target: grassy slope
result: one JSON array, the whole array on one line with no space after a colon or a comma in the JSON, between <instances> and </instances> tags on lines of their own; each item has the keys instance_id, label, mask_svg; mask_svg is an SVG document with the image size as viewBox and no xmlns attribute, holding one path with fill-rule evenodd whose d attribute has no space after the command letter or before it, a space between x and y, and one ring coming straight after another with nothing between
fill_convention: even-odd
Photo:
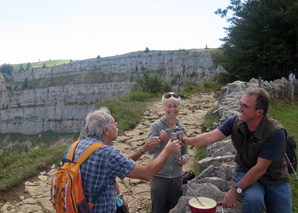
<instances>
[{"instance_id":1,"label":"grassy slope","mask_svg":"<svg viewBox=\"0 0 298 213\"><path fill-rule=\"evenodd\" d=\"M297 129L298 125L298 101L297 96L295 100L296 101L292 101L280 99L273 100L271 107L268 113L272 117L279 121L284 127L287 130L288 134L293 135L295 138L297 144L298 140L298 133ZM294 212L298 212L298 181L296 178L295 174L291 174L290 177L290 183L292 194L293 213ZM298 149L296 149L296 153L298 157Z\"/></svg>"},{"instance_id":2,"label":"grassy slope","mask_svg":"<svg viewBox=\"0 0 298 213\"><path fill-rule=\"evenodd\" d=\"M51 60L47 61L43 61L35 62L31 63L31 67L34 68L43 67L45 65L47 67L57 66L61 65L66 64L77 61L78 60ZM26 69L27 65L27 63L22 63L24 64L12 64L13 68L13 72L17 72L20 71L22 65L23 69Z\"/></svg>"}]
</instances>

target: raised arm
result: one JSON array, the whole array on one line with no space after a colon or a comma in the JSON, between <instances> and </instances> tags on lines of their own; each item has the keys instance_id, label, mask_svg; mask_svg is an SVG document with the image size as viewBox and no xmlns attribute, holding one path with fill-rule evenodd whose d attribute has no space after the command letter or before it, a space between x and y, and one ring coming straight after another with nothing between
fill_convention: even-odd
<instances>
[{"instance_id":1,"label":"raised arm","mask_svg":"<svg viewBox=\"0 0 298 213\"><path fill-rule=\"evenodd\" d=\"M149 180L159 171L160 171L166 162L167 158L176 153L180 151L180 144L178 140L176 140L172 142L168 142L164 149L163 150L155 159L144 166L137 164L135 166L132 170L127 176L127 177L141 179L145 180Z\"/></svg>"},{"instance_id":2,"label":"raised arm","mask_svg":"<svg viewBox=\"0 0 298 213\"><path fill-rule=\"evenodd\" d=\"M160 141L158 137L151 137L153 138L148 139L146 143L136 151L128 156L126 157L129 158L130 158L134 160L135 161L136 161L144 154L149 150L154 147L158 145Z\"/></svg>"},{"instance_id":3,"label":"raised arm","mask_svg":"<svg viewBox=\"0 0 298 213\"><path fill-rule=\"evenodd\" d=\"M213 131L200 134L194 137L187 137L185 136L182 138L183 144L188 145L199 146L203 146L207 145L212 144L217 141L219 141L227 137L218 129L213 130Z\"/></svg>"}]
</instances>

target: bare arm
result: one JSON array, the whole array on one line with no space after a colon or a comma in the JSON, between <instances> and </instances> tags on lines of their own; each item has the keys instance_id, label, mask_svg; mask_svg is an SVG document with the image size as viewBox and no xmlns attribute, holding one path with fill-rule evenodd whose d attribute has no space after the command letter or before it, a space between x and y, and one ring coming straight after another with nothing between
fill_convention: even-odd
<instances>
[{"instance_id":1,"label":"bare arm","mask_svg":"<svg viewBox=\"0 0 298 213\"><path fill-rule=\"evenodd\" d=\"M128 213L129 213L129 209L128 204L124 198L122 193L121 192L118 184L116 180L114 181L116 181L116 185L117 195L119 195L119 198L123 201L123 205L127 212Z\"/></svg>"},{"instance_id":2,"label":"bare arm","mask_svg":"<svg viewBox=\"0 0 298 213\"><path fill-rule=\"evenodd\" d=\"M239 183L237 184L238 186L239 187L244 190L251 186L252 185L262 177L266 172L268 168L272 162L273 161L262 158L258 157L257 164L250 169Z\"/></svg>"},{"instance_id":3,"label":"bare arm","mask_svg":"<svg viewBox=\"0 0 298 213\"><path fill-rule=\"evenodd\" d=\"M176 153L180 151L180 145L178 140L176 140L172 142L168 142L167 144L161 153L155 159L144 166L137 164L135 166L132 170L127 176L127 177L141 179L146 180L150 180L156 173L161 170L166 162L167 158Z\"/></svg>"},{"instance_id":4,"label":"bare arm","mask_svg":"<svg viewBox=\"0 0 298 213\"><path fill-rule=\"evenodd\" d=\"M146 152L153 147L157 146L160 141L158 137L153 137L149 139L148 139L146 143L136 151L128 156L126 157L129 158L130 158L134 160L135 161L136 161Z\"/></svg>"},{"instance_id":5,"label":"bare arm","mask_svg":"<svg viewBox=\"0 0 298 213\"><path fill-rule=\"evenodd\" d=\"M259 180L266 172L272 161L262 158L258 157L257 164L250 169L241 180L238 184L237 182L237 186L243 190L247 189L249 187ZM235 207L238 195L235 188L231 188L226 194L223 203L223 207L233 208Z\"/></svg>"},{"instance_id":6,"label":"bare arm","mask_svg":"<svg viewBox=\"0 0 298 213\"><path fill-rule=\"evenodd\" d=\"M227 137L218 129L216 129L210 132L200 134L194 137L188 137L184 136L182 139L183 143L187 145L199 146L203 146L211 144L217 141L219 141Z\"/></svg>"}]
</instances>

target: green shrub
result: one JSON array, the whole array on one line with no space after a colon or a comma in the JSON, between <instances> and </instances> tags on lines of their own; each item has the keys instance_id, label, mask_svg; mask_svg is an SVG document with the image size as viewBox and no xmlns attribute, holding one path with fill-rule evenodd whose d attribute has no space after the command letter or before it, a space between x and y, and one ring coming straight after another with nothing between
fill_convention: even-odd
<instances>
[{"instance_id":1,"label":"green shrub","mask_svg":"<svg viewBox=\"0 0 298 213\"><path fill-rule=\"evenodd\" d=\"M225 72L219 74L215 76L214 75L213 81L218 83L222 85L225 85L229 83L233 82L237 80L234 76L229 73Z\"/></svg>"},{"instance_id":2,"label":"green shrub","mask_svg":"<svg viewBox=\"0 0 298 213\"><path fill-rule=\"evenodd\" d=\"M166 81L162 79L160 75L154 74L144 73L144 75L140 78L136 78L136 84L133 85L131 89L134 92L138 91L156 94L157 93L162 93L166 92L171 91L171 85Z\"/></svg>"},{"instance_id":3,"label":"green shrub","mask_svg":"<svg viewBox=\"0 0 298 213\"><path fill-rule=\"evenodd\" d=\"M184 82L183 85L183 93L190 94L202 92L200 91L202 90L200 85L194 82Z\"/></svg>"},{"instance_id":4,"label":"green shrub","mask_svg":"<svg viewBox=\"0 0 298 213\"><path fill-rule=\"evenodd\" d=\"M140 120L143 114L146 109L146 104L145 100L148 101L151 99L150 96L152 96L145 93L142 94L143 93L136 93L130 97L129 95L122 98L120 98L110 101L106 101L102 103L97 103L96 106L97 109L101 107L107 107L110 111L113 116L118 123L119 134L127 130L135 127ZM141 97L142 101L136 100L131 100L134 99L140 99ZM148 97L146 100L145 97Z\"/></svg>"}]
</instances>

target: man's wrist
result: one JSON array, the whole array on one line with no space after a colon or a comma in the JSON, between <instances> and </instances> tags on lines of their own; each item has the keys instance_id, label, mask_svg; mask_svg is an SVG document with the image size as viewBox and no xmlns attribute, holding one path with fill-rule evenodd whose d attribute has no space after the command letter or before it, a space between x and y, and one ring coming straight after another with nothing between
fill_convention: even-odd
<instances>
[{"instance_id":1,"label":"man's wrist","mask_svg":"<svg viewBox=\"0 0 298 213\"><path fill-rule=\"evenodd\" d=\"M240 194L244 191L236 185L234 187L236 190L237 194Z\"/></svg>"},{"instance_id":2,"label":"man's wrist","mask_svg":"<svg viewBox=\"0 0 298 213\"><path fill-rule=\"evenodd\" d=\"M124 195L122 194L124 193L119 193L118 195L119 197Z\"/></svg>"}]
</instances>

